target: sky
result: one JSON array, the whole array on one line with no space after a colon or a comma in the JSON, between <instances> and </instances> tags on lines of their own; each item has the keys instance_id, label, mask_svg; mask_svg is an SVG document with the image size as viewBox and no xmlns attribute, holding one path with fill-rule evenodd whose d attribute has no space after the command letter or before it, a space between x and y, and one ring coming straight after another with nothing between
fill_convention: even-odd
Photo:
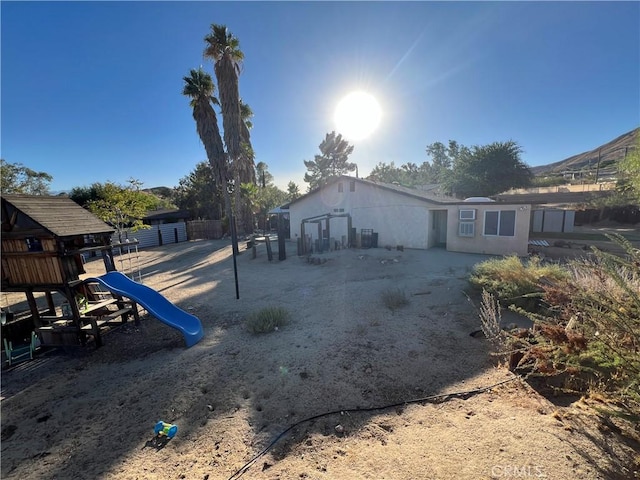
<instances>
[{"instance_id":1,"label":"sky","mask_svg":"<svg viewBox=\"0 0 640 480\"><path fill-rule=\"evenodd\" d=\"M313 160L325 135L336 129L333 113L339 101L351 91L364 91L376 98L381 108L381 124L368 138L350 141L359 175L365 178L378 163L427 162L426 145L453 140L469 146L514 139L523 149L522 160L531 166L548 164L594 148L640 126L640 2L91 2L0 2L1 39L1 158L53 175L52 192L109 181L125 185L130 177L143 182L143 187L174 186L206 158L187 98L182 95L183 77L202 65L214 78L212 62L203 58L204 40L212 24L224 24L238 39L245 56L239 81L240 96L254 110L251 138L257 161L266 163L278 186L284 189L290 180L306 191L304 160Z\"/></svg>"}]
</instances>

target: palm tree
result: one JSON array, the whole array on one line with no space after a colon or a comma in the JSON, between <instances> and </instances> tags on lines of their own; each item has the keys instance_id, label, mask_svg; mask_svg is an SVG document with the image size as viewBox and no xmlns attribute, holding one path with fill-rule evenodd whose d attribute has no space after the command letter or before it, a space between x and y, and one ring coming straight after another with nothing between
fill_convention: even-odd
<instances>
[{"instance_id":1,"label":"palm tree","mask_svg":"<svg viewBox=\"0 0 640 480\"><path fill-rule=\"evenodd\" d=\"M242 183L256 183L255 169L254 167L255 155L251 144L250 135L250 131L253 126L251 119L254 115L250 106L240 100L241 123L240 128L240 134L241 144L243 152L238 166L240 178Z\"/></svg>"},{"instance_id":2,"label":"palm tree","mask_svg":"<svg viewBox=\"0 0 640 480\"><path fill-rule=\"evenodd\" d=\"M204 37L206 44L204 56L214 61L214 72L218 83L223 119L224 140L230 157L234 161L241 156L240 136L241 122L240 99L238 83L238 78L240 71L240 66L244 56L239 47L239 40L227 30L225 25L211 24L211 33Z\"/></svg>"},{"instance_id":3,"label":"palm tree","mask_svg":"<svg viewBox=\"0 0 640 480\"><path fill-rule=\"evenodd\" d=\"M211 76L200 68L191 70L189 76L182 77L185 82L182 93L191 99L190 105L193 109L193 117L196 123L198 134L205 148L208 160L214 173L216 181L223 191L225 205L228 219L231 219L231 204L226 186L229 178L227 157L219 130L216 114L213 105L218 103L217 99L213 96L215 88Z\"/></svg>"},{"instance_id":4,"label":"palm tree","mask_svg":"<svg viewBox=\"0 0 640 480\"><path fill-rule=\"evenodd\" d=\"M193 117L196 123L197 131L206 151L209 162L220 185L225 185L227 178L227 157L221 137L216 115L213 105L218 103L217 99L213 96L215 88L211 76L199 68L190 70L190 75L183 77L184 83L182 94L190 98L190 105L193 109Z\"/></svg>"},{"instance_id":5,"label":"palm tree","mask_svg":"<svg viewBox=\"0 0 640 480\"><path fill-rule=\"evenodd\" d=\"M210 33L204 38L206 45L203 56L214 61L214 71L218 85L223 121L223 131L224 141L234 173L236 206L237 211L242 212L244 229L247 233L253 230L253 221L250 209L241 205L241 183L255 183L255 176L253 162L254 156L249 137L249 125L243 121L252 115L251 109L245 109L245 118L243 118L243 108L239 93L238 80L241 64L244 56L239 47L239 40L223 25L212 24Z\"/></svg>"}]
</instances>

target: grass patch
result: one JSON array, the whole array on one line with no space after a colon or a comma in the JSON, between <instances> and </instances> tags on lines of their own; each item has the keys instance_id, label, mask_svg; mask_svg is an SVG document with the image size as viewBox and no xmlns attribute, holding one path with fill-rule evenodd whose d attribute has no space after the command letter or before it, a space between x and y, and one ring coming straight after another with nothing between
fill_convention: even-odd
<instances>
[{"instance_id":1,"label":"grass patch","mask_svg":"<svg viewBox=\"0 0 640 480\"><path fill-rule=\"evenodd\" d=\"M518 256L513 255L504 258L487 260L476 265L469 278L470 283L482 290L486 290L495 297L501 304L506 306L513 305L523 308L534 310L543 291L540 283L544 279L544 284L557 283L567 279L569 275L567 271L557 264L542 264L538 257L533 257L527 260L521 260Z\"/></svg>"},{"instance_id":2,"label":"grass patch","mask_svg":"<svg viewBox=\"0 0 640 480\"><path fill-rule=\"evenodd\" d=\"M272 332L277 330L288 323L290 318L289 312L283 307L267 307L249 315L246 320L245 325L250 332L255 334Z\"/></svg>"},{"instance_id":3,"label":"grass patch","mask_svg":"<svg viewBox=\"0 0 640 480\"><path fill-rule=\"evenodd\" d=\"M404 290L400 289L389 289L382 292L381 297L383 303L386 307L392 311L394 311L405 306L409 304L409 300Z\"/></svg>"}]
</instances>

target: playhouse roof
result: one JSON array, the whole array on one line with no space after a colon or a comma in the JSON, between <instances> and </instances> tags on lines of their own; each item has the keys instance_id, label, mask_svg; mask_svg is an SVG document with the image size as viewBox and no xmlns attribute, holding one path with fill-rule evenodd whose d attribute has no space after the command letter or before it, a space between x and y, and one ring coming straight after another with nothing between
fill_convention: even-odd
<instances>
[{"instance_id":1,"label":"playhouse roof","mask_svg":"<svg viewBox=\"0 0 640 480\"><path fill-rule=\"evenodd\" d=\"M114 232L114 228L104 222L66 196L27 195L12 194L10 195L2 195L2 208L3 224L9 222L21 227L24 223L34 222L54 235L60 237L95 234L109 234ZM20 213L32 221L25 222L20 218ZM14 211L18 212L18 217L11 220Z\"/></svg>"}]
</instances>

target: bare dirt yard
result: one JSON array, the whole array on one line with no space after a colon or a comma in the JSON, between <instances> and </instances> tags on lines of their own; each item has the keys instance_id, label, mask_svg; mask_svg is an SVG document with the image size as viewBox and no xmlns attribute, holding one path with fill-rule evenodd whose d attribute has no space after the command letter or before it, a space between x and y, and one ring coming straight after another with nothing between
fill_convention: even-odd
<instances>
[{"instance_id":1,"label":"bare dirt yard","mask_svg":"<svg viewBox=\"0 0 640 480\"><path fill-rule=\"evenodd\" d=\"M248 250L238 257L240 299L236 300L231 249L227 241L198 241L153 248L116 264L126 272L141 267L142 281L203 321L205 337L188 350L179 332L144 314L140 326L126 325L106 334L104 346L41 352L36 359L2 371L2 413L1 474L5 479L226 479L233 478L270 479L621 479L638 478L638 445L613 428L603 426L585 401L569 397L545 398L495 363L486 340L468 335L479 328L479 319L465 292L471 266L487 257L437 250L343 250L318 256L327 261L317 265L295 255L295 244L289 243L288 260L268 262L264 244L254 260ZM244 325L247 315L269 305L285 307L291 314L290 323L267 334L251 334ZM392 288L405 292L410 304L392 311L383 304L382 294ZM154 425L160 420L178 425L178 434L168 442L154 442ZM100 259L86 263L88 275L105 273Z\"/></svg>"}]
</instances>

